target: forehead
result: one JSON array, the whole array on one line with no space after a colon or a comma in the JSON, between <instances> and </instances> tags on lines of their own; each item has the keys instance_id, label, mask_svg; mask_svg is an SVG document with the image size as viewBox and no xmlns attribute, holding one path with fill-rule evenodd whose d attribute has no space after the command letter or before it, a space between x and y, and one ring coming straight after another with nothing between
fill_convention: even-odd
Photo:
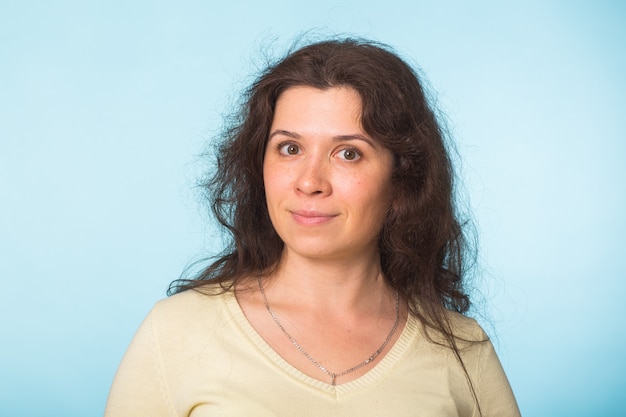
<instances>
[{"instance_id":1,"label":"forehead","mask_svg":"<svg viewBox=\"0 0 626 417\"><path fill-rule=\"evenodd\" d=\"M337 129L357 130L362 133L361 119L362 101L356 90L348 87L334 87L322 89L306 86L294 86L281 93L276 102L272 123L273 128L278 125L282 128L311 125L310 128L317 124L320 128L333 126Z\"/></svg>"}]
</instances>

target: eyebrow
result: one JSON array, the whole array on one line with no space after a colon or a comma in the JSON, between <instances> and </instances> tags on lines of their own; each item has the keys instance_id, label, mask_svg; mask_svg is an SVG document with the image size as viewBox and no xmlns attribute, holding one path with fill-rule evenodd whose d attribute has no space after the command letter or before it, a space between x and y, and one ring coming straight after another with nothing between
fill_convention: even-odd
<instances>
[{"instance_id":1,"label":"eyebrow","mask_svg":"<svg viewBox=\"0 0 626 417\"><path fill-rule=\"evenodd\" d=\"M365 142L374 148L378 147L376 143L371 139L366 136L359 134L350 134L348 135L338 135L332 137L333 141L340 142L344 141L357 140L361 140ZM281 129L277 129L270 134L268 141L272 139L275 135L281 135L289 137L296 139L300 139L303 137L297 133Z\"/></svg>"}]
</instances>

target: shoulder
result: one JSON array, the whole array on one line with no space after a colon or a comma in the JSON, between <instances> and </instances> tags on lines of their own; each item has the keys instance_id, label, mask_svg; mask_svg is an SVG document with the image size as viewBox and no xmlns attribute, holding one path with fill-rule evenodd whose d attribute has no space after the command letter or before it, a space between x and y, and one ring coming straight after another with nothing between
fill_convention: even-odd
<instances>
[{"instance_id":1,"label":"shoulder","mask_svg":"<svg viewBox=\"0 0 626 417\"><path fill-rule=\"evenodd\" d=\"M198 289L189 289L158 301L155 306L155 309L162 310L175 313L181 311L193 311L199 309L209 308L217 303L210 300L222 300L227 293L217 290L216 286L212 285L213 286L202 287Z\"/></svg>"},{"instance_id":2,"label":"shoulder","mask_svg":"<svg viewBox=\"0 0 626 417\"><path fill-rule=\"evenodd\" d=\"M475 319L450 310L445 310L441 318L454 337L458 348L475 345L478 342L484 342L489 340L489 339L482 327ZM436 330L423 322L421 325L421 331L426 338L437 345L444 346L449 346L449 340L442 330Z\"/></svg>"},{"instance_id":3,"label":"shoulder","mask_svg":"<svg viewBox=\"0 0 626 417\"><path fill-rule=\"evenodd\" d=\"M158 301L153 308L149 315L154 331L158 334L177 335L193 334L197 331L213 327L219 322L223 320L226 313L228 299L234 298L233 291L219 292L213 286L197 290L188 290Z\"/></svg>"},{"instance_id":4,"label":"shoulder","mask_svg":"<svg viewBox=\"0 0 626 417\"><path fill-rule=\"evenodd\" d=\"M447 311L446 314L453 333L458 339L473 342L483 342L489 339L482 327L475 319L453 311Z\"/></svg>"},{"instance_id":5,"label":"shoulder","mask_svg":"<svg viewBox=\"0 0 626 417\"><path fill-rule=\"evenodd\" d=\"M452 392L459 393L466 393L470 396L463 400L467 405L474 402L467 388L467 377L475 389L475 393L484 415L507 416L519 416L517 405L506 376L492 343L480 324L473 318L451 311L445 311L446 318L454 335L458 356L450 347L443 335L434 331L427 331L425 335L428 342L421 345L425 348L419 351L420 359L427 358L428 362L435 371L430 380L435 381L440 377L442 369L448 369L445 375L446 380L441 382L446 387L453 386ZM461 359L462 365L458 366Z\"/></svg>"},{"instance_id":6,"label":"shoulder","mask_svg":"<svg viewBox=\"0 0 626 417\"><path fill-rule=\"evenodd\" d=\"M479 403L484 415L508 416L519 417L519 409L505 373L492 342L479 323L472 318L456 313L450 313L450 322L458 339L459 354L473 386Z\"/></svg>"},{"instance_id":7,"label":"shoulder","mask_svg":"<svg viewBox=\"0 0 626 417\"><path fill-rule=\"evenodd\" d=\"M456 347L458 348L458 352L463 361L464 365L472 379L480 375L479 380L487 369L493 370L494 369L501 371L501 366L493 345L490 339L479 323L474 319L455 312L448 312L448 319L455 338Z\"/></svg>"},{"instance_id":8,"label":"shoulder","mask_svg":"<svg viewBox=\"0 0 626 417\"><path fill-rule=\"evenodd\" d=\"M234 296L234 290L223 289L219 284L212 283L208 283L203 286L183 291L158 301L155 306L155 309L162 310L167 310L174 313L178 311L185 312L193 312L199 309L203 310L209 308L215 308L226 299Z\"/></svg>"}]
</instances>

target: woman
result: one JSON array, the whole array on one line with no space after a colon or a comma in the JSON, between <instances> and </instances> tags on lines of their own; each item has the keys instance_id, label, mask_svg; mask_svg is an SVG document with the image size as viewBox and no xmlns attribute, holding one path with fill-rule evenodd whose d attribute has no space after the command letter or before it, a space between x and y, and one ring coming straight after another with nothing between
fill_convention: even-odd
<instances>
[{"instance_id":1,"label":"woman","mask_svg":"<svg viewBox=\"0 0 626 417\"><path fill-rule=\"evenodd\" d=\"M312 44L293 52L265 71L249 89L238 122L225 133L214 177L207 184L217 219L233 237L226 253L193 280L176 281L170 289L175 295L158 303L139 329L117 373L107 404L106 416L492 416L519 416L516 402L491 344L477 323L461 314L469 309L469 299L462 286L464 239L453 205L452 170L440 128L414 72L384 45L348 39Z\"/></svg>"}]
</instances>

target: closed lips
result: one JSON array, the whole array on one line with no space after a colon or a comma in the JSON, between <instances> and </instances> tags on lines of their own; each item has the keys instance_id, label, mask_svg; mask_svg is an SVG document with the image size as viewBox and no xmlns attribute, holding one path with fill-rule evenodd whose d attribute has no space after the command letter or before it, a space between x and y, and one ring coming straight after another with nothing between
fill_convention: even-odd
<instances>
[{"instance_id":1,"label":"closed lips","mask_svg":"<svg viewBox=\"0 0 626 417\"><path fill-rule=\"evenodd\" d=\"M310 224L322 223L328 221L337 216L336 214L323 213L323 212L307 210L301 211L293 211L291 212L296 221L303 223Z\"/></svg>"}]
</instances>

